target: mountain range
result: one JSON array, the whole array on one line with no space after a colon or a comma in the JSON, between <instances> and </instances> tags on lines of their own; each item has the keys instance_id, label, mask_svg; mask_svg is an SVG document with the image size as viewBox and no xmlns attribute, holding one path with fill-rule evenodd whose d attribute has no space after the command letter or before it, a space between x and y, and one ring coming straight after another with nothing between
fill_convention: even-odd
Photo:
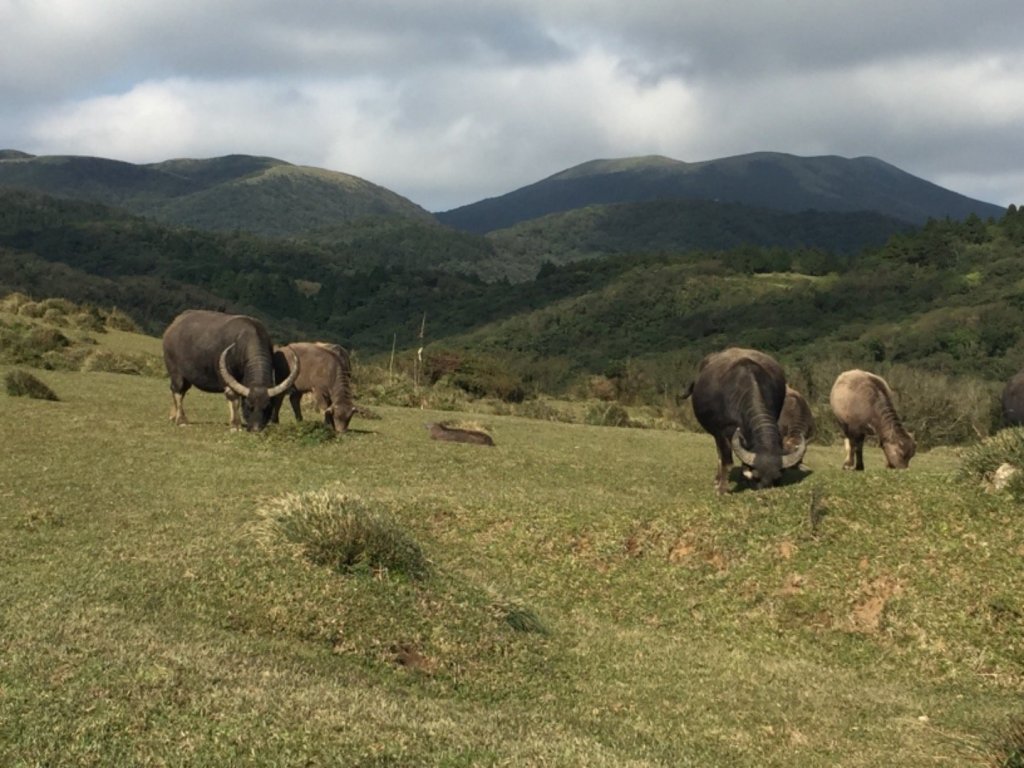
<instances>
[{"instance_id":1,"label":"mountain range","mask_svg":"<svg viewBox=\"0 0 1024 768\"><path fill-rule=\"evenodd\" d=\"M507 194L435 214L390 190L349 174L288 163L274 158L236 155L207 159L178 159L144 165L84 156L35 156L12 149L0 151L0 188L23 188L58 197L106 204L171 225L226 232L239 231L271 236L306 237L369 217L399 218L421 223L439 222L451 228L482 235L539 218L602 205L703 201L745 206L777 212L872 213L915 226L931 219L1000 216L1004 210L932 184L875 158L801 157L767 151L691 164L658 156L589 161ZM653 217L664 216L664 204L650 207Z\"/></svg>"},{"instance_id":2,"label":"mountain range","mask_svg":"<svg viewBox=\"0 0 1024 768\"><path fill-rule=\"evenodd\" d=\"M288 163L274 158L234 155L202 160L180 159L142 165L101 158L74 156L34 156L14 150L0 151L0 187L26 189L65 199L77 199L113 206L168 224L212 231L241 231L270 236L297 236L370 216L398 217L422 221L433 221L429 212L392 191L352 175Z\"/></svg>"},{"instance_id":3,"label":"mountain range","mask_svg":"<svg viewBox=\"0 0 1024 768\"><path fill-rule=\"evenodd\" d=\"M438 220L455 228L482 233L501 229L545 215L600 204L673 200L702 200L735 203L793 213L811 210L826 212L871 211L918 225L930 218L962 219L973 213L983 218L1002 215L1002 208L955 193L914 176L871 156L849 159L835 156L801 157L781 153L759 152L703 162L688 163L659 156L590 161L506 194L437 214Z\"/></svg>"}]
</instances>

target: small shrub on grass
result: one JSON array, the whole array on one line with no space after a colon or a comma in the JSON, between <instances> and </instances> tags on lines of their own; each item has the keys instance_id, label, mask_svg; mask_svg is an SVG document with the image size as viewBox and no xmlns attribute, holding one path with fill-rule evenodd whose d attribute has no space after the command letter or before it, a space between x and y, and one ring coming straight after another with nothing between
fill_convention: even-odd
<instances>
[{"instance_id":1,"label":"small shrub on grass","mask_svg":"<svg viewBox=\"0 0 1024 768\"><path fill-rule=\"evenodd\" d=\"M294 422L276 425L260 433L261 439L271 442L282 442L295 444L303 446L318 446L332 441L337 437L334 428L319 420L308 419L300 422Z\"/></svg>"},{"instance_id":2,"label":"small shrub on grass","mask_svg":"<svg viewBox=\"0 0 1024 768\"><path fill-rule=\"evenodd\" d=\"M1024 499L1024 427L1016 427L1003 430L977 444L963 450L961 454L961 463L959 474L961 478L978 482L989 482L1001 466L1008 464L1017 469L1005 488L1018 500Z\"/></svg>"},{"instance_id":3,"label":"small shrub on grass","mask_svg":"<svg viewBox=\"0 0 1024 768\"><path fill-rule=\"evenodd\" d=\"M511 406L509 412L522 417L546 421L571 423L573 419L572 414L558 408L546 401L539 399L533 399Z\"/></svg>"},{"instance_id":4,"label":"small shrub on grass","mask_svg":"<svg viewBox=\"0 0 1024 768\"><path fill-rule=\"evenodd\" d=\"M992 768L1024 768L1024 721L1018 720L1009 723L998 737L983 764Z\"/></svg>"},{"instance_id":5,"label":"small shrub on grass","mask_svg":"<svg viewBox=\"0 0 1024 768\"><path fill-rule=\"evenodd\" d=\"M160 376L164 374L164 365L160 359L152 355L130 354L122 354L103 349L95 349L87 353L81 363L81 370L87 372L102 372L135 375Z\"/></svg>"},{"instance_id":6,"label":"small shrub on grass","mask_svg":"<svg viewBox=\"0 0 1024 768\"><path fill-rule=\"evenodd\" d=\"M27 301L18 305L17 310L18 314L26 317L39 318L44 314L45 309L39 302Z\"/></svg>"},{"instance_id":7,"label":"small shrub on grass","mask_svg":"<svg viewBox=\"0 0 1024 768\"><path fill-rule=\"evenodd\" d=\"M17 313L21 305L28 303L32 301L27 295L19 292L12 292L0 299L0 311L4 312Z\"/></svg>"},{"instance_id":8,"label":"small shrub on grass","mask_svg":"<svg viewBox=\"0 0 1024 768\"><path fill-rule=\"evenodd\" d=\"M5 377L5 385L8 396L24 396L35 399L58 401L59 399L52 389L32 374L19 370L15 370L8 373Z\"/></svg>"},{"instance_id":9,"label":"small shrub on grass","mask_svg":"<svg viewBox=\"0 0 1024 768\"><path fill-rule=\"evenodd\" d=\"M70 322L78 329L99 333L105 333L107 329L104 319L96 308L91 308L76 313L69 316Z\"/></svg>"},{"instance_id":10,"label":"small shrub on grass","mask_svg":"<svg viewBox=\"0 0 1024 768\"><path fill-rule=\"evenodd\" d=\"M327 491L316 491L300 494L290 494L274 500L262 513L267 526L277 535L299 547L306 558L315 563L342 572L375 571L399 572L413 579L422 579L429 575L430 565L420 545L405 532L389 510L379 504Z\"/></svg>"},{"instance_id":11,"label":"small shrub on grass","mask_svg":"<svg viewBox=\"0 0 1024 768\"><path fill-rule=\"evenodd\" d=\"M108 329L137 333L141 332L141 330L135 321L128 315L122 311L115 308L106 313L105 324Z\"/></svg>"},{"instance_id":12,"label":"small shrub on grass","mask_svg":"<svg viewBox=\"0 0 1024 768\"><path fill-rule=\"evenodd\" d=\"M621 406L615 403L607 404L594 404L588 409L584 418L584 423L593 426L626 427L635 426L631 420L627 411Z\"/></svg>"},{"instance_id":13,"label":"small shrub on grass","mask_svg":"<svg viewBox=\"0 0 1024 768\"><path fill-rule=\"evenodd\" d=\"M528 633L535 633L546 635L551 633L533 609L517 604L507 604L499 607L504 620L514 631Z\"/></svg>"}]
</instances>

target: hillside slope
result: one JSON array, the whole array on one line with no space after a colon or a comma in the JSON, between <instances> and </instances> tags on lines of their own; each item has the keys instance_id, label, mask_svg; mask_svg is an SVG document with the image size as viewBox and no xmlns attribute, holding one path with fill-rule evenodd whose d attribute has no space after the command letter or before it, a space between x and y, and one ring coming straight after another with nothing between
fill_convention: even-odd
<instances>
[{"instance_id":1,"label":"hillside slope","mask_svg":"<svg viewBox=\"0 0 1024 768\"><path fill-rule=\"evenodd\" d=\"M544 263L562 264L577 260L629 253L723 251L745 247L822 249L836 254L853 255L866 248L881 247L892 235L910 230L910 224L873 212L830 212L810 211L790 213L744 205L697 200L663 200L657 201L590 206L526 221L487 235L510 278L530 279Z\"/></svg>"},{"instance_id":2,"label":"hillside slope","mask_svg":"<svg viewBox=\"0 0 1024 768\"><path fill-rule=\"evenodd\" d=\"M59 156L31 156L7 150L0 157L0 187L26 189L66 199L75 199L115 206L171 225L196 227L212 231L241 231L274 236L293 236L327 228L369 216L391 216L428 222L430 213L393 192L355 176L287 163L273 158L236 155L201 160L185 159L141 165L95 157Z\"/></svg>"},{"instance_id":3,"label":"hillside slope","mask_svg":"<svg viewBox=\"0 0 1024 768\"><path fill-rule=\"evenodd\" d=\"M880 160L868 157L849 159L835 156L801 157L781 153L762 152L702 162L688 163L658 156L587 162L510 193L437 214L438 219L450 226L476 232L489 232L552 213L600 204L662 200L695 199L739 203L789 212L817 211L872 211L913 223L922 223L931 217L961 219L973 213L985 218L1002 214L1000 207L965 197L914 176Z\"/></svg>"}]
</instances>

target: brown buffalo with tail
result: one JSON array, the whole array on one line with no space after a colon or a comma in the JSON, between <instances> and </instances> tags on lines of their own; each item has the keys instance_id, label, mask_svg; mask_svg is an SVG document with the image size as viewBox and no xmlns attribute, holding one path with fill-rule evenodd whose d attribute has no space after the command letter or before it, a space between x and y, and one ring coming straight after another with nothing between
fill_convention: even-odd
<instances>
[{"instance_id":1,"label":"brown buffalo with tail","mask_svg":"<svg viewBox=\"0 0 1024 768\"><path fill-rule=\"evenodd\" d=\"M837 421L845 436L846 458L843 465L844 469L863 470L863 446L866 435L877 434L889 468L906 469L916 451L916 444L912 435L907 432L894 407L892 391L886 381L878 375L858 369L844 371L837 377L830 394L830 405Z\"/></svg>"},{"instance_id":2,"label":"brown buffalo with tail","mask_svg":"<svg viewBox=\"0 0 1024 768\"><path fill-rule=\"evenodd\" d=\"M304 393L312 393L324 415L324 421L338 433L347 432L352 416L357 410L352 401L351 365L348 351L339 345L322 342L296 342L274 350L274 367L279 379L289 375L291 370L290 360L297 360L299 372L288 391L275 397L272 420L277 423L284 395L288 394L293 413L297 421L302 421L301 398Z\"/></svg>"}]
</instances>

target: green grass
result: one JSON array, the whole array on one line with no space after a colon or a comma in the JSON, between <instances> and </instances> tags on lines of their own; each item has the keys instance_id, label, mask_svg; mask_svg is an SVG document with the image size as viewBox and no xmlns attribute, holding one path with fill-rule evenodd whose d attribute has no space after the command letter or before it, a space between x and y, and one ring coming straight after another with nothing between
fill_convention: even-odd
<instances>
[{"instance_id":1,"label":"green grass","mask_svg":"<svg viewBox=\"0 0 1024 768\"><path fill-rule=\"evenodd\" d=\"M278 440L229 431L223 397L192 392L185 400L193 426L171 426L166 381L114 373L46 371L60 403L0 395L0 584L0 765L221 765L870 766L976 765L1003 747L1007 725L1020 719L1024 689L1024 538L1019 507L957 478L958 454L946 448L917 456L908 472L887 471L877 446L866 451L867 472L841 472L842 447L811 446L805 461L813 471L803 481L767 491L714 495L714 445L707 435L674 431L611 429L487 414L496 450L430 441L422 426L443 412L376 406L380 420L354 422L352 431L325 443ZM261 535L261 511L287 495L322 492L356 498L389 514L431 562L425 579L371 568L344 573L318 566L287 543ZM159 341L112 333L99 339L115 351L159 354Z\"/></svg>"}]
</instances>

